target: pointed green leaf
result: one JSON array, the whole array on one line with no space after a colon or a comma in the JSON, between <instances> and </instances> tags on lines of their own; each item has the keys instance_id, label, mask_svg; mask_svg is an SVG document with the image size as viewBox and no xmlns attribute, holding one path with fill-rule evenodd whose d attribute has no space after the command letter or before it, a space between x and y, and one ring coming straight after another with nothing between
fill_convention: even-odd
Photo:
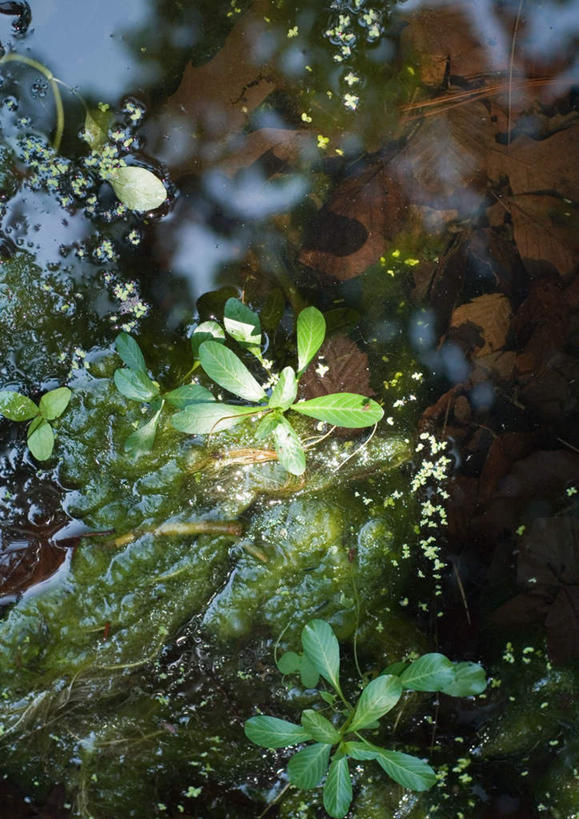
<instances>
[{"instance_id":1,"label":"pointed green leaf","mask_svg":"<svg viewBox=\"0 0 579 819\"><path fill-rule=\"evenodd\" d=\"M124 363L129 369L146 373L147 369L143 354L137 342L133 337L123 331L115 338L115 347L118 354Z\"/></svg>"},{"instance_id":2,"label":"pointed green leaf","mask_svg":"<svg viewBox=\"0 0 579 819\"><path fill-rule=\"evenodd\" d=\"M368 684L363 691L359 699L351 722L348 730L355 731L362 729L379 719L396 705L402 695L402 686L399 677L388 675L390 676L379 676Z\"/></svg>"},{"instance_id":3,"label":"pointed green leaf","mask_svg":"<svg viewBox=\"0 0 579 819\"><path fill-rule=\"evenodd\" d=\"M148 422L130 434L126 439L124 443L124 452L137 455L150 452L153 448L162 407L162 403L161 406L154 414Z\"/></svg>"},{"instance_id":4,"label":"pointed green leaf","mask_svg":"<svg viewBox=\"0 0 579 819\"><path fill-rule=\"evenodd\" d=\"M329 682L336 690L340 691L339 679L340 659L338 641L330 625L325 621L318 619L314 619L307 624L302 631L301 639L304 651L320 675Z\"/></svg>"},{"instance_id":5,"label":"pointed green leaf","mask_svg":"<svg viewBox=\"0 0 579 819\"><path fill-rule=\"evenodd\" d=\"M224 308L224 323L225 329L231 337L259 358L261 359L261 326L259 316L246 305L237 298L231 298L226 301Z\"/></svg>"},{"instance_id":6,"label":"pointed green leaf","mask_svg":"<svg viewBox=\"0 0 579 819\"><path fill-rule=\"evenodd\" d=\"M299 437L289 422L285 417L280 417L273 431L274 441L274 446L277 453L280 465L290 473L297 476L301 475L305 471L306 465L305 453L301 444Z\"/></svg>"},{"instance_id":7,"label":"pointed green leaf","mask_svg":"<svg viewBox=\"0 0 579 819\"><path fill-rule=\"evenodd\" d=\"M163 396L170 404L178 409L183 409L187 406L197 403L205 403L215 401L213 394L203 386L195 384L189 384L176 388Z\"/></svg>"},{"instance_id":8,"label":"pointed green leaf","mask_svg":"<svg viewBox=\"0 0 579 819\"><path fill-rule=\"evenodd\" d=\"M269 402L269 407L287 410L294 402L297 396L298 383L296 377L295 372L291 366L287 366L281 373L279 379L272 392Z\"/></svg>"},{"instance_id":9,"label":"pointed green leaf","mask_svg":"<svg viewBox=\"0 0 579 819\"><path fill-rule=\"evenodd\" d=\"M414 756L395 751L390 751L365 742L347 742L344 749L349 756L357 760L376 760L387 774L401 786L416 791L426 791L436 783L437 779L435 772L426 762Z\"/></svg>"},{"instance_id":10,"label":"pointed green leaf","mask_svg":"<svg viewBox=\"0 0 579 819\"><path fill-rule=\"evenodd\" d=\"M340 734L330 721L318 712L312 709L307 709L302 712L301 719L301 723L303 727L308 733L311 738L317 742L329 743L331 745L338 743L341 738Z\"/></svg>"},{"instance_id":11,"label":"pointed green leaf","mask_svg":"<svg viewBox=\"0 0 579 819\"><path fill-rule=\"evenodd\" d=\"M39 404L40 413L46 420L53 420L61 416L69 404L72 394L71 390L66 387L62 387L50 391L44 394L41 398Z\"/></svg>"},{"instance_id":12,"label":"pointed green leaf","mask_svg":"<svg viewBox=\"0 0 579 819\"><path fill-rule=\"evenodd\" d=\"M276 427L282 420L282 415L278 410L264 415L256 428L255 435L257 439L262 440L270 436Z\"/></svg>"},{"instance_id":13,"label":"pointed green leaf","mask_svg":"<svg viewBox=\"0 0 579 819\"><path fill-rule=\"evenodd\" d=\"M42 415L38 414L38 415L34 417L29 425L27 432L28 437L32 435L32 434L40 425L45 420Z\"/></svg>"},{"instance_id":14,"label":"pointed green leaf","mask_svg":"<svg viewBox=\"0 0 579 819\"><path fill-rule=\"evenodd\" d=\"M298 314L297 327L298 369L300 376L307 367L319 349L324 340L326 332L326 323L324 317L321 312L314 307L307 307Z\"/></svg>"},{"instance_id":15,"label":"pointed green leaf","mask_svg":"<svg viewBox=\"0 0 579 819\"><path fill-rule=\"evenodd\" d=\"M287 770L290 782L295 786L304 789L308 789L315 788L320 782L324 776L328 768L329 758L331 750L331 744L316 743L305 748L297 752L289 761Z\"/></svg>"},{"instance_id":16,"label":"pointed green leaf","mask_svg":"<svg viewBox=\"0 0 579 819\"><path fill-rule=\"evenodd\" d=\"M301 726L270 716L256 716L247 720L244 727L246 736L257 745L268 748L279 748L294 745L309 739L307 732Z\"/></svg>"},{"instance_id":17,"label":"pointed green leaf","mask_svg":"<svg viewBox=\"0 0 579 819\"><path fill-rule=\"evenodd\" d=\"M28 447L35 458L40 461L47 460L52 454L54 443L54 433L50 424L44 418L41 423L28 436L27 441Z\"/></svg>"},{"instance_id":18,"label":"pointed green leaf","mask_svg":"<svg viewBox=\"0 0 579 819\"><path fill-rule=\"evenodd\" d=\"M255 414L255 408L231 405L213 401L214 402L191 404L171 417L171 425L176 429L184 433L200 435L220 432L232 427L245 419Z\"/></svg>"},{"instance_id":19,"label":"pointed green leaf","mask_svg":"<svg viewBox=\"0 0 579 819\"><path fill-rule=\"evenodd\" d=\"M336 695L335 695L330 692L326 691L320 691L319 693L321 698L327 703L330 707L335 708L336 699Z\"/></svg>"},{"instance_id":20,"label":"pointed green leaf","mask_svg":"<svg viewBox=\"0 0 579 819\"><path fill-rule=\"evenodd\" d=\"M458 697L478 695L486 689L487 682L485 672L480 664L469 662L461 662L453 664L454 678L451 683L440 690L444 693L450 696Z\"/></svg>"},{"instance_id":21,"label":"pointed green leaf","mask_svg":"<svg viewBox=\"0 0 579 819\"><path fill-rule=\"evenodd\" d=\"M440 691L451 684L454 679L453 663L446 657L438 653L429 653L422 656L411 664L400 676L400 680L404 689L431 692Z\"/></svg>"},{"instance_id":22,"label":"pointed green leaf","mask_svg":"<svg viewBox=\"0 0 579 819\"><path fill-rule=\"evenodd\" d=\"M195 359L199 357L199 349L202 343L206 341L213 340L219 343L225 343L225 333L222 327L216 321L211 320L200 323L195 329L191 337L191 345Z\"/></svg>"},{"instance_id":23,"label":"pointed green leaf","mask_svg":"<svg viewBox=\"0 0 579 819\"><path fill-rule=\"evenodd\" d=\"M374 425L382 419L385 411L373 400L361 395L350 393L336 393L292 404L291 409L299 413L333 425L351 428L360 428Z\"/></svg>"},{"instance_id":24,"label":"pointed green leaf","mask_svg":"<svg viewBox=\"0 0 579 819\"><path fill-rule=\"evenodd\" d=\"M233 352L223 345L213 341L205 341L199 349L199 356L201 364L207 375L221 387L238 396L248 401L257 402L263 401L266 397L264 390L241 361Z\"/></svg>"},{"instance_id":25,"label":"pointed green leaf","mask_svg":"<svg viewBox=\"0 0 579 819\"><path fill-rule=\"evenodd\" d=\"M330 766L328 774L323 791L323 802L325 809L329 815L335 819L343 819L346 815L352 800L352 786L349 773L347 757L343 757L339 759L334 758Z\"/></svg>"},{"instance_id":26,"label":"pointed green leaf","mask_svg":"<svg viewBox=\"0 0 579 819\"><path fill-rule=\"evenodd\" d=\"M161 180L153 173L145 168L133 165L116 168L107 178L119 200L130 210L141 211L153 210L161 205L167 197L167 191Z\"/></svg>"},{"instance_id":27,"label":"pointed green leaf","mask_svg":"<svg viewBox=\"0 0 579 819\"><path fill-rule=\"evenodd\" d=\"M6 390L0 391L0 414L11 420L18 421L25 421L35 417L39 412L39 407L29 398L14 391Z\"/></svg>"},{"instance_id":28,"label":"pointed green leaf","mask_svg":"<svg viewBox=\"0 0 579 819\"><path fill-rule=\"evenodd\" d=\"M113 115L110 109L103 110L96 108L87 111L84 124L85 138L90 147L94 151L100 150L105 145L108 140L108 130L112 121Z\"/></svg>"},{"instance_id":29,"label":"pointed green leaf","mask_svg":"<svg viewBox=\"0 0 579 819\"><path fill-rule=\"evenodd\" d=\"M124 396L132 400L143 402L149 402L155 398L159 393L159 389L148 376L147 374L141 371L133 370L126 368L116 369L114 376L114 381L117 388Z\"/></svg>"},{"instance_id":30,"label":"pointed green leaf","mask_svg":"<svg viewBox=\"0 0 579 819\"><path fill-rule=\"evenodd\" d=\"M283 674L289 674L300 670L301 662L301 657L295 652L290 651L283 653L276 664L279 670Z\"/></svg>"}]
</instances>

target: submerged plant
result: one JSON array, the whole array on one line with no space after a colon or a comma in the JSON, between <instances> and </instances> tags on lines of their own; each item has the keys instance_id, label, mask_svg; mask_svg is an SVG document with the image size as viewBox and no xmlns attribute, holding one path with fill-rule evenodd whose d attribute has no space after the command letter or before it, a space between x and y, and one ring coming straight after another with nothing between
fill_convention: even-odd
<instances>
[{"instance_id":1,"label":"submerged plant","mask_svg":"<svg viewBox=\"0 0 579 819\"><path fill-rule=\"evenodd\" d=\"M68 406L71 396L71 390L65 386L44 393L38 405L28 397L15 391L5 390L0 391L0 415L15 421L30 421L27 433L27 445L33 456L39 461L46 460L51 456L53 450L55 437L53 429L50 422L61 416Z\"/></svg>"},{"instance_id":2,"label":"submerged plant","mask_svg":"<svg viewBox=\"0 0 579 819\"><path fill-rule=\"evenodd\" d=\"M335 426L358 428L373 426L383 417L383 410L376 401L355 393L335 393L308 400L297 400L299 380L323 343L327 331L323 314L313 306L299 312L297 323L297 371L289 365L279 373L272 372L266 383L259 383L236 354L224 345L226 333L267 367L261 352L261 329L259 316L236 298L231 298L225 303L224 330L216 321L205 322L197 327L192 337L193 350L203 370L216 384L246 402L242 405L217 401L209 390L204 390L203 396L188 405L172 417L171 422L176 429L189 434L206 434L231 428L249 416L261 418L255 434L258 439L272 438L280 464L293 475L302 475L306 465L304 449L297 433L285 414L291 411Z\"/></svg>"},{"instance_id":3,"label":"submerged plant","mask_svg":"<svg viewBox=\"0 0 579 819\"><path fill-rule=\"evenodd\" d=\"M325 779L323 790L323 804L329 815L338 819L347 815L353 796L348 760L377 762L387 775L403 787L416 791L426 791L436 783L437 777L431 766L420 758L373 744L360 732L377 728L379 720L396 706L404 691L441 692L454 697L468 696L482 693L486 687L486 677L482 666L469 662L454 663L440 653L426 654L411 662L400 662L386 668L378 677L366 684L355 705L350 704L343 692L340 681L340 658L338 641L330 625L322 620L314 619L304 627L301 637L303 653L285 652L276 664L282 673L300 672L303 684L317 688L320 676L330 684L336 693L320 690L320 696L331 711L329 719L318 710L308 708L302 712L300 725L278 718L262 715L249 718L245 724L245 735L255 744L268 748L280 748L310 742L290 758L287 770L290 783L301 789L314 789Z\"/></svg>"}]
</instances>

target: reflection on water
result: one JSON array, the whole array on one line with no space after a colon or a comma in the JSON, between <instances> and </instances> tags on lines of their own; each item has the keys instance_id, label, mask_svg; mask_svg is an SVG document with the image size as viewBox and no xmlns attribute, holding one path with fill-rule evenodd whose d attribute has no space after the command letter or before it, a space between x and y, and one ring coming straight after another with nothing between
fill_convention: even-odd
<instances>
[{"instance_id":1,"label":"reflection on water","mask_svg":"<svg viewBox=\"0 0 579 819\"><path fill-rule=\"evenodd\" d=\"M64 784L75 815L250 816L278 795L270 814L290 819L323 815L318 792L285 791L285 755L263 758L243 740L242 724L257 704L291 720L310 697L271 665L275 640L291 649L303 615L327 618L349 647L355 630L362 666L374 674L409 651L442 650L454 659L482 661L493 681L477 701L410 701L379 741L432 758L442 783L425 796L402 795L386 777L355 774L353 816L574 817L577 803L576 664L579 655L578 540L579 280L577 276L577 2L407 0L399 5L358 0L184 4L167 0L88 4L63 1L31 5L31 25L18 32L13 14L0 15L1 45L45 64L63 84L65 125L61 158L50 152L57 114L49 83L37 69L14 62L1 64L0 387L34 396L66 382L76 397L58 425L59 458L42 471L25 450L23 426L1 421L0 565L7 605L1 639L5 773L42 804L53 785ZM372 441L332 436L313 449L305 485L286 485L269 465L227 460L232 440L216 436L210 455L164 426L152 454L128 458L119 443L142 422L146 407L125 400L112 385L111 345L120 328L137 334L164 391L192 374L188 336L197 319L219 318L233 293L259 311L270 358L291 363L294 313L310 302L324 310L331 334L303 383L305 396L360 390L384 403L386 420ZM116 553L92 540L61 549L55 533L71 516L96 531L138 532L190 516L243 519L245 538L158 539L146 534ZM118 203L99 163L120 158L148 167L168 187L168 202L154 212L132 212ZM110 117L107 140L92 157L80 138L87 114L78 95ZM449 442L453 472L413 494L422 474L438 474L437 439ZM257 446L250 430L234 449L250 455ZM331 472L340 451L353 455L344 471ZM39 524L32 518L48 497L52 506ZM16 552L20 575L11 580Z\"/></svg>"}]
</instances>

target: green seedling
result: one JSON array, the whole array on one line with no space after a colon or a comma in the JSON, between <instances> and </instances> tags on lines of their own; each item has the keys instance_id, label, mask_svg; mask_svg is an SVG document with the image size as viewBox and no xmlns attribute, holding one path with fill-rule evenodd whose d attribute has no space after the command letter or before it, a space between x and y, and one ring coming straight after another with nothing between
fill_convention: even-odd
<instances>
[{"instance_id":1,"label":"green seedling","mask_svg":"<svg viewBox=\"0 0 579 819\"><path fill-rule=\"evenodd\" d=\"M299 672L305 685L304 671L311 686L317 686L321 676L336 692L320 691L320 697L331 710L328 718L315 708L302 711L300 725L262 714L248 719L245 724L245 734L255 744L268 748L279 748L308 743L290 758L287 770L290 783L301 789L313 789L323 782L323 803L328 814L339 819L347 815L353 795L348 761L376 761L388 776L403 787L415 791L426 791L436 783L437 777L430 765L422 759L399 751L388 750L369 741L361 731L379 728L379 720L397 705L404 691L440 692L455 697L477 695L486 689L486 675L481 665L468 662L454 663L440 653L428 653L412 662L402 662L388 667L378 676L366 684L354 706L346 698L340 685L340 656L338 640L329 624L316 618L303 627L301 638L303 653L285 652L276 663L282 673Z\"/></svg>"},{"instance_id":2,"label":"green seedling","mask_svg":"<svg viewBox=\"0 0 579 819\"><path fill-rule=\"evenodd\" d=\"M290 473L301 476L306 466L305 453L299 437L286 414L291 411L335 426L361 428L373 426L380 421L384 413L378 403L362 395L351 393L337 393L306 400L296 401L299 380L323 343L327 331L323 314L313 306L299 312L297 323L297 371L289 365L278 373L271 373L269 380L273 385L259 382L235 353L225 345L226 337L230 337L265 365L261 350L262 338L259 316L236 298L231 298L225 303L223 327L215 321L204 322L197 327L191 339L194 355L208 377L223 389L245 402L241 404L220 402L207 390L204 397L190 403L172 417L171 422L176 429L189 434L204 435L228 429L250 417L260 418L255 434L258 439L272 438L280 464Z\"/></svg>"},{"instance_id":3,"label":"green seedling","mask_svg":"<svg viewBox=\"0 0 579 819\"><path fill-rule=\"evenodd\" d=\"M47 460L51 455L53 450L55 437L53 428L50 422L61 416L68 406L72 394L70 389L66 387L60 387L44 394L41 398L38 405L28 397L14 391L6 390L0 391L0 415L15 421L30 421L27 432L27 444L30 451L35 458L40 461Z\"/></svg>"}]
</instances>

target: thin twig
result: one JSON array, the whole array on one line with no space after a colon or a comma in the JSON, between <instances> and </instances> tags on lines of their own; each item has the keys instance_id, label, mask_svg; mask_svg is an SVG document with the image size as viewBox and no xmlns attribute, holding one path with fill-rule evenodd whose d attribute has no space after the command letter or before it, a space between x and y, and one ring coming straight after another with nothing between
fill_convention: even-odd
<instances>
[{"instance_id":1,"label":"thin twig","mask_svg":"<svg viewBox=\"0 0 579 819\"><path fill-rule=\"evenodd\" d=\"M472 624L469 608L463 584L460 576L455 562L453 562L453 569L457 582L463 603L465 610L467 622L470 627Z\"/></svg>"},{"instance_id":2,"label":"thin twig","mask_svg":"<svg viewBox=\"0 0 579 819\"><path fill-rule=\"evenodd\" d=\"M510 145L511 137L512 98L512 92L513 88L512 83L512 79L517 36L524 0L519 0L519 4L515 20L513 32L509 62L508 96L507 121L507 149Z\"/></svg>"}]
</instances>

